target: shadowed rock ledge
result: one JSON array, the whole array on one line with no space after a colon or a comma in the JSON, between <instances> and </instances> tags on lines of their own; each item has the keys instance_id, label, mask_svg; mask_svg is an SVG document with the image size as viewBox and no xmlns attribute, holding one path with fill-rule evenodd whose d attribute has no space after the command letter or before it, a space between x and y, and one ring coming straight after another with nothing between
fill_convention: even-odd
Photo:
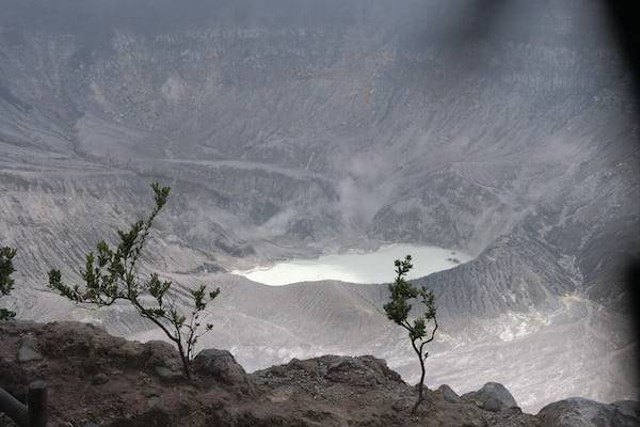
<instances>
[{"instance_id":1,"label":"shadowed rock ledge","mask_svg":"<svg viewBox=\"0 0 640 427\"><path fill-rule=\"evenodd\" d=\"M548 405L537 415L523 413L507 389L499 383L489 383L477 391L459 397L448 385L427 392L425 402L415 416L410 414L415 392L395 371L388 368L385 361L371 356L350 357L329 355L306 360L293 359L289 363L248 374L228 351L208 349L199 353L194 362L195 377L189 382L180 375L178 354L169 344L159 341L140 343L114 337L94 325L71 322L58 322L43 324L28 322L7 322L0 325L0 385L19 399L24 399L26 385L35 378L42 378L50 384L50 426L57 426L284 426L385 426L541 426L636 426L640 420L640 408L637 402L627 401L608 405L577 398L569 399ZM11 421L0 416L0 426L12 426Z\"/></svg>"}]
</instances>

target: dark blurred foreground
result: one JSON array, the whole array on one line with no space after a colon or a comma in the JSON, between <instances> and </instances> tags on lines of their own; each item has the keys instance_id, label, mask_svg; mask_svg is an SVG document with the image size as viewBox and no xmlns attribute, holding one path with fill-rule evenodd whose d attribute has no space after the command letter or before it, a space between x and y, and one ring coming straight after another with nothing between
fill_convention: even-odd
<instances>
[{"instance_id":1,"label":"dark blurred foreground","mask_svg":"<svg viewBox=\"0 0 640 427\"><path fill-rule=\"evenodd\" d=\"M625 56L634 80L634 95L638 111L640 111L640 26L638 18L638 2L627 0L611 0L606 2L609 12L612 25L614 29L619 46ZM637 307L640 303L640 291L637 286L640 281L640 258L637 254L629 260L625 274L626 284L634 317L636 337L640 341L640 311ZM637 360L638 372L640 372L640 360ZM640 145L640 140L635 142ZM637 120L640 124L640 116Z\"/></svg>"}]
</instances>

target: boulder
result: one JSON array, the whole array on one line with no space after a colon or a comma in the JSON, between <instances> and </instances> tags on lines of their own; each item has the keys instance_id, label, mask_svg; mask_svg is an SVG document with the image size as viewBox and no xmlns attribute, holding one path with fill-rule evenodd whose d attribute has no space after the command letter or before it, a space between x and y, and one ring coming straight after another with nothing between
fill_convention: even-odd
<instances>
[{"instance_id":1,"label":"boulder","mask_svg":"<svg viewBox=\"0 0 640 427\"><path fill-rule=\"evenodd\" d=\"M100 372L102 373L98 373L92 377L91 382L94 385L102 385L107 383L110 379L108 375L104 373Z\"/></svg>"},{"instance_id":2,"label":"boulder","mask_svg":"<svg viewBox=\"0 0 640 427\"><path fill-rule=\"evenodd\" d=\"M147 403L147 407L150 408L154 408L161 404L162 401L160 397L160 396L155 395L157 396L152 396L148 398Z\"/></svg>"},{"instance_id":3,"label":"boulder","mask_svg":"<svg viewBox=\"0 0 640 427\"><path fill-rule=\"evenodd\" d=\"M328 364L324 378L334 382L343 383L367 387L373 387L391 382L402 382L400 375L389 368L384 360L367 355L367 356L352 357L334 356L335 359ZM321 361L328 361L326 357L322 357Z\"/></svg>"},{"instance_id":4,"label":"boulder","mask_svg":"<svg viewBox=\"0 0 640 427\"><path fill-rule=\"evenodd\" d=\"M461 397L449 386L447 384L443 384L436 390L442 394L445 400L451 403L457 403L461 401Z\"/></svg>"},{"instance_id":5,"label":"boulder","mask_svg":"<svg viewBox=\"0 0 640 427\"><path fill-rule=\"evenodd\" d=\"M42 354L38 351L38 347L36 339L30 335L26 335L21 338L20 342L20 346L18 350L17 357L18 362L23 363L42 360L43 358Z\"/></svg>"},{"instance_id":6,"label":"boulder","mask_svg":"<svg viewBox=\"0 0 640 427\"><path fill-rule=\"evenodd\" d=\"M143 344L142 357L144 361L144 366L150 367L153 373L162 379L172 381L182 378L182 366L180 356L175 347L167 342L158 340L152 340Z\"/></svg>"},{"instance_id":7,"label":"boulder","mask_svg":"<svg viewBox=\"0 0 640 427\"><path fill-rule=\"evenodd\" d=\"M108 357L113 362L127 366L138 366L141 360L142 344L137 342L128 341L123 338L111 336L102 328L89 323L67 322L60 321L46 324L38 333L40 348L45 356L49 359L76 357L91 359L98 357Z\"/></svg>"},{"instance_id":8,"label":"boulder","mask_svg":"<svg viewBox=\"0 0 640 427\"><path fill-rule=\"evenodd\" d=\"M541 421L541 427L604 427L608 426L625 427L635 427L640 425L640 402L634 401L620 401L609 404L600 403L592 400L581 398L571 398L552 403L541 409L537 416Z\"/></svg>"},{"instance_id":9,"label":"boulder","mask_svg":"<svg viewBox=\"0 0 640 427\"><path fill-rule=\"evenodd\" d=\"M177 381L183 378L183 372L179 371L162 366L156 366L152 369L156 376L163 380L165 380L170 382Z\"/></svg>"},{"instance_id":10,"label":"boulder","mask_svg":"<svg viewBox=\"0 0 640 427\"><path fill-rule=\"evenodd\" d=\"M462 396L463 399L474 402L477 406L486 411L497 412L511 408L517 408L517 403L509 391L502 384L493 382L488 382L480 390L473 392L467 393Z\"/></svg>"},{"instance_id":11,"label":"boulder","mask_svg":"<svg viewBox=\"0 0 640 427\"><path fill-rule=\"evenodd\" d=\"M193 360L193 370L200 375L213 378L224 384L232 386L240 387L243 391L253 393L254 389L254 385L242 366L236 361L234 357L229 351L216 349L206 349L199 352Z\"/></svg>"}]
</instances>

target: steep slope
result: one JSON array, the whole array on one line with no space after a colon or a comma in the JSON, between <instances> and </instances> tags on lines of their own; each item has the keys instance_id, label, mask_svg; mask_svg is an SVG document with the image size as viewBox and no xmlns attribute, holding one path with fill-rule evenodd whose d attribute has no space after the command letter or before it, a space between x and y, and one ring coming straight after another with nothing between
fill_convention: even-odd
<instances>
[{"instance_id":1,"label":"steep slope","mask_svg":"<svg viewBox=\"0 0 640 427\"><path fill-rule=\"evenodd\" d=\"M332 4L319 13L315 2L274 2L268 7L259 3L196 2L179 10L165 2L140 3L126 8L120 2L47 5L37 1L17 7L9 1L2 19L2 147L5 169L108 169L125 178L118 186L103 177L120 194L139 189L140 177L161 177L173 181L189 204L191 218L171 222L171 228L201 248L247 255L238 247L273 239L292 246L352 235L437 244L479 251L532 214L547 215L546 228L565 220L597 191L597 209L630 199L637 191L631 168L633 128L629 101L625 98L626 78L593 2L556 2L541 10L523 1L486 12L458 4L408 2L403 8L388 8L384 1ZM629 214L632 207L622 206L618 213L606 212L607 222ZM590 230L606 213L594 212L584 225ZM219 241L220 229L244 233ZM90 205L96 200L88 196L75 202ZM498 21L481 31L484 18ZM572 240L586 231L572 230Z\"/></svg>"}]
</instances>

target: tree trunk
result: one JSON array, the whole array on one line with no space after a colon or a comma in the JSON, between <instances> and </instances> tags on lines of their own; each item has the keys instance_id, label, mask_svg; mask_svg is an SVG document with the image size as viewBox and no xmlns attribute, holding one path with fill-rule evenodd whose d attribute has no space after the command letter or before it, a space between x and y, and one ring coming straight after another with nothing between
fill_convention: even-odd
<instances>
[{"instance_id":1,"label":"tree trunk","mask_svg":"<svg viewBox=\"0 0 640 427\"><path fill-rule=\"evenodd\" d=\"M425 373L424 361L422 357L422 356L421 352L419 355L421 367L421 376L420 381L418 385L418 398L415 404L412 409L411 414L415 414L420 404L423 402L424 398L423 392Z\"/></svg>"},{"instance_id":2,"label":"tree trunk","mask_svg":"<svg viewBox=\"0 0 640 427\"><path fill-rule=\"evenodd\" d=\"M180 355L184 373L187 378L187 379L191 379L191 372L190 368L189 361L185 354L184 349L181 342L178 342L178 348Z\"/></svg>"}]
</instances>

